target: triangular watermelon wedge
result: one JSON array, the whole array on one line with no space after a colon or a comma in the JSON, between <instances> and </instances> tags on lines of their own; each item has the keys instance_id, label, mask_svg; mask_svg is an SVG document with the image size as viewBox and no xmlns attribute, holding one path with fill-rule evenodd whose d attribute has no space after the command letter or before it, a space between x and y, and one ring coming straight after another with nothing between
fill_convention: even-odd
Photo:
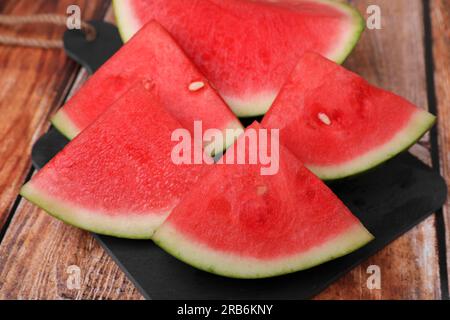
<instances>
[{"instance_id":1,"label":"triangular watermelon wedge","mask_svg":"<svg viewBox=\"0 0 450 320\"><path fill-rule=\"evenodd\" d=\"M52 119L54 126L71 140L89 125L115 101L127 91L140 79L150 79L155 86L162 106L186 128L192 130L194 121L201 120L204 130L212 128L223 130L232 129L236 131L236 136L243 132L241 124L211 86L208 81L197 69L185 55L166 30L156 22L150 22L97 71Z\"/></svg>"},{"instance_id":2,"label":"triangular watermelon wedge","mask_svg":"<svg viewBox=\"0 0 450 320\"><path fill-rule=\"evenodd\" d=\"M196 183L204 168L200 165L176 165L172 160L171 155L174 144L171 140L172 133L183 126L163 109L157 95L149 81L134 87L123 96L94 122L73 140L22 188L21 195L59 219L83 229L102 234L126 238L148 239L176 205L183 195Z\"/></svg>"},{"instance_id":3,"label":"triangular watermelon wedge","mask_svg":"<svg viewBox=\"0 0 450 320\"><path fill-rule=\"evenodd\" d=\"M207 175L202 178L202 183L193 188L155 233L153 239L158 245L174 256L187 263L202 270L229 277L240 278L264 278L293 272L309 268L352 252L370 241L373 237L326 185L305 168L286 148L282 147L279 151L279 171L273 175L261 175L262 164L231 164L215 165ZM249 135L251 130L261 132L258 124L254 124L240 138L239 142L255 134Z\"/></svg>"},{"instance_id":4,"label":"triangular watermelon wedge","mask_svg":"<svg viewBox=\"0 0 450 320\"><path fill-rule=\"evenodd\" d=\"M424 135L435 122L435 117L426 111L415 106L397 95L373 86L356 74L315 53L307 53L301 59L270 110L262 121L263 127L280 129L281 142L313 172L322 179L329 180L342 178L363 172L380 164L407 149Z\"/></svg>"},{"instance_id":5,"label":"triangular watermelon wedge","mask_svg":"<svg viewBox=\"0 0 450 320\"><path fill-rule=\"evenodd\" d=\"M315 0L177 0L114 0L115 14L123 39L128 40L134 34L148 21L154 19L161 23L174 37L189 56L212 83L237 115L241 117L257 116L266 113L289 74L305 51L315 51L339 63L343 62L357 42L364 27L364 21L359 12L341 1Z\"/></svg>"}]
</instances>

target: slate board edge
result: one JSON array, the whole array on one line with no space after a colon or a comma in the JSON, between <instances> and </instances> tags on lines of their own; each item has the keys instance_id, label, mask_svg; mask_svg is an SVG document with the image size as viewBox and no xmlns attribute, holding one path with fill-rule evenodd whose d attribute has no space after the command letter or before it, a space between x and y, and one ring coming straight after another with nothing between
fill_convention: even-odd
<instances>
[{"instance_id":1,"label":"slate board edge","mask_svg":"<svg viewBox=\"0 0 450 320\"><path fill-rule=\"evenodd\" d=\"M128 278L143 296L146 300L152 300L152 299L146 291L135 278L122 263L117 257L111 249L106 245L102 239L102 236L94 233L91 233L96 240L107 253L120 268Z\"/></svg>"},{"instance_id":2,"label":"slate board edge","mask_svg":"<svg viewBox=\"0 0 450 320\"><path fill-rule=\"evenodd\" d=\"M305 299L311 299L318 295L326 289L331 285L358 266L366 261L370 258L375 255L400 237L410 231L415 227L430 217L439 208L435 208L437 209L432 210L422 217L420 221L409 224L406 231L402 232L402 231L397 232L396 234L384 247L378 248L372 252L369 256L361 260L356 260L353 264L342 270L337 274L311 292L311 296L310 296ZM102 235L91 233L96 240L125 274L128 278L139 291L143 296L147 300L153 300L150 296L146 291L135 278L122 263L120 259L118 259L114 252L106 245L102 239ZM186 265L187 268L192 266ZM137 240L131 240L134 241L139 241Z\"/></svg>"},{"instance_id":3,"label":"slate board edge","mask_svg":"<svg viewBox=\"0 0 450 320\"><path fill-rule=\"evenodd\" d=\"M356 259L354 263L350 264L345 268L342 268L341 271L334 276L323 282L311 292L311 296L306 298L312 298L321 292L337 280L354 268L365 261L372 256L391 243L400 236L412 229L412 228L426 219L440 208L436 208L431 210L422 216L419 219L407 224L403 230L399 230L385 245L374 250L364 258L360 259ZM106 244L101 235L93 234L94 237L98 242L106 251L118 265L125 274L136 287L140 293L144 296L145 299L151 300L151 297L124 265L116 256ZM67 52L70 57L87 68L89 72L95 71L96 67L100 66L106 59L106 57L94 57L99 60L95 62L95 67L91 68L90 63L84 63L82 59L78 59L72 52ZM92 23L97 27L98 27L97 23L105 23L102 21ZM111 32L116 32L112 27ZM447 190L444 182L442 182L445 187L445 190ZM107 24L109 28L111 25ZM67 38L63 39L67 41Z\"/></svg>"}]
</instances>

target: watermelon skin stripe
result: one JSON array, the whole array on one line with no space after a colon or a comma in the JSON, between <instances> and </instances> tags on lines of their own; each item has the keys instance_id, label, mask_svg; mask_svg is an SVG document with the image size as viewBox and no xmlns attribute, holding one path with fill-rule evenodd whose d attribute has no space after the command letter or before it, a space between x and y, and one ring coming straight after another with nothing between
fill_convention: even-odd
<instances>
[{"instance_id":1,"label":"watermelon skin stripe","mask_svg":"<svg viewBox=\"0 0 450 320\"><path fill-rule=\"evenodd\" d=\"M374 237L361 225L353 226L347 231L334 238L329 241L300 254L281 258L266 260L257 259L219 251L209 248L205 245L188 238L184 236L179 232L167 221L157 230L153 237L153 241L164 250L178 259L196 268L215 274L232 278L245 279L253 279L273 277L308 269L328 261L348 254L358 249L374 239Z\"/></svg>"},{"instance_id":2,"label":"watermelon skin stripe","mask_svg":"<svg viewBox=\"0 0 450 320\"><path fill-rule=\"evenodd\" d=\"M169 215L170 211L161 213L151 213L135 215L128 213L125 215L117 214L115 217L90 210L75 207L58 200L54 197L50 196L29 182L21 188L20 194L28 200L41 208L54 217L68 224L75 226L91 232L122 238L133 239L150 239L156 228L160 226Z\"/></svg>"},{"instance_id":3,"label":"watermelon skin stripe","mask_svg":"<svg viewBox=\"0 0 450 320\"><path fill-rule=\"evenodd\" d=\"M345 3L329 0L312 0L310 2L329 6L341 12L350 19L350 26L343 34L340 40L335 41L337 44L335 48L331 49L327 52L320 52L325 56L339 64L343 63L348 56L352 51L358 42L365 27L365 21L361 14L351 6ZM264 115L269 109L279 92L279 88L274 88L274 90L264 90L255 92L249 97L242 97L238 95L232 95L221 92L220 87L219 92L224 100L238 117L244 118ZM126 42L141 28L141 22L132 10L132 7L127 3L131 0L113 0L113 7L121 37Z\"/></svg>"},{"instance_id":4,"label":"watermelon skin stripe","mask_svg":"<svg viewBox=\"0 0 450 320\"><path fill-rule=\"evenodd\" d=\"M407 150L419 140L436 122L436 117L428 112L421 110L417 110L412 116L406 127L397 133L390 141L375 149L359 157L345 163L337 165L317 166L309 164L304 165L323 180L335 180L363 173L391 159L400 153Z\"/></svg>"}]
</instances>

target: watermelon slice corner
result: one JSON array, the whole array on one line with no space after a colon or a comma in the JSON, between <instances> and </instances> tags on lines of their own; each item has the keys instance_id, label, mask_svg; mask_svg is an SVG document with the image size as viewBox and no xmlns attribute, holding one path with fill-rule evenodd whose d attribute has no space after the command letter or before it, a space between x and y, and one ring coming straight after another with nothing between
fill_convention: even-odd
<instances>
[{"instance_id":1,"label":"watermelon slice corner","mask_svg":"<svg viewBox=\"0 0 450 320\"><path fill-rule=\"evenodd\" d=\"M339 1L323 0L226 0L113 0L114 10L119 29L124 41L128 41L147 21L156 20L166 28L207 78L213 83L222 97L238 117L250 117L264 115L272 104L283 84L303 53L310 51L317 52L339 63L343 62L357 43L365 26L364 20L359 12L349 5Z\"/></svg>"},{"instance_id":2,"label":"watermelon slice corner","mask_svg":"<svg viewBox=\"0 0 450 320\"><path fill-rule=\"evenodd\" d=\"M270 257L261 258L247 257L234 253L229 253L214 249L184 234L169 222L161 226L155 233L152 239L158 246L171 255L193 267L210 273L229 278L242 279L261 279L285 275L309 269L349 254L361 248L370 242L375 238L361 225L350 228L338 236L318 246L304 252L300 252L288 257Z\"/></svg>"},{"instance_id":3,"label":"watermelon slice corner","mask_svg":"<svg viewBox=\"0 0 450 320\"><path fill-rule=\"evenodd\" d=\"M379 165L411 147L435 124L436 117L397 95L372 85L358 75L316 53L308 52L303 55L271 108L262 121L262 126L271 129L275 128L280 129L280 141L314 173L323 180L335 180L362 173Z\"/></svg>"},{"instance_id":4,"label":"watermelon slice corner","mask_svg":"<svg viewBox=\"0 0 450 320\"><path fill-rule=\"evenodd\" d=\"M158 92L144 81L137 83L72 141L22 187L20 194L53 216L67 223L88 231L116 237L134 239L150 239L156 228L162 223L184 194L197 182L205 167L201 165L178 165L173 162L171 156L175 142L171 141L172 132L184 127L167 112L158 99Z\"/></svg>"},{"instance_id":5,"label":"watermelon slice corner","mask_svg":"<svg viewBox=\"0 0 450 320\"><path fill-rule=\"evenodd\" d=\"M206 78L190 60L169 33L157 21L150 21L128 42L95 72L73 97L52 117L51 122L56 128L70 140L74 138L92 123L118 99L140 80L146 79L156 88L155 93L159 98L161 105L184 127L193 133L194 121L201 121L204 130L213 128L223 131L233 131L237 137L243 130L243 126ZM230 139L227 144L231 144L234 140Z\"/></svg>"},{"instance_id":6,"label":"watermelon slice corner","mask_svg":"<svg viewBox=\"0 0 450 320\"><path fill-rule=\"evenodd\" d=\"M261 176L260 164L229 164L215 165L179 204L152 237L153 241L167 252L188 264L205 271L219 275L234 278L251 279L272 277L307 269L355 251L372 240L372 235L327 186L302 165L288 150L280 146L279 172L270 176ZM252 124L238 140L247 139L246 135L251 129L260 130L259 124Z\"/></svg>"},{"instance_id":7,"label":"watermelon slice corner","mask_svg":"<svg viewBox=\"0 0 450 320\"><path fill-rule=\"evenodd\" d=\"M53 217L65 223L75 227L95 233L121 238L132 239L150 239L157 227L161 225L169 212L151 215L135 215L131 214L123 215L102 214L94 209L90 209L84 208L79 205L67 200L59 199L46 191L43 184L31 181L22 186L19 194L26 199L44 210Z\"/></svg>"},{"instance_id":8,"label":"watermelon slice corner","mask_svg":"<svg viewBox=\"0 0 450 320\"><path fill-rule=\"evenodd\" d=\"M75 123L65 111L64 109L61 109L52 116L50 120L53 126L62 134L68 139L71 140L75 138L82 130Z\"/></svg>"}]
</instances>

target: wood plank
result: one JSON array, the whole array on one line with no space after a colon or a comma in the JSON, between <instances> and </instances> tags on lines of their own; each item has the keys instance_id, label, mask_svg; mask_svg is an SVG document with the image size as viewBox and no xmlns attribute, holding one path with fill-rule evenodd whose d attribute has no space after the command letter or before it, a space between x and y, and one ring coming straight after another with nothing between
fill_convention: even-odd
<instances>
[{"instance_id":1,"label":"wood plank","mask_svg":"<svg viewBox=\"0 0 450 320\"><path fill-rule=\"evenodd\" d=\"M98 244L94 238L88 233L65 224L51 217L36 207L25 201L22 201L14 217L5 239L0 248L0 299L128 299L138 299L142 298L120 269ZM68 280L70 284L77 283L70 280L73 275L70 266L78 266L80 273L79 287L67 286Z\"/></svg>"},{"instance_id":2,"label":"wood plank","mask_svg":"<svg viewBox=\"0 0 450 320\"><path fill-rule=\"evenodd\" d=\"M67 225L49 216L44 212L22 199L0 247L0 299L143 299L139 293L120 269L89 233ZM71 273L70 266L77 266L80 271L80 288L75 288L66 285ZM71 90L69 96L76 92L88 76L85 71L81 70ZM111 10L106 17L112 18Z\"/></svg>"},{"instance_id":3,"label":"wood plank","mask_svg":"<svg viewBox=\"0 0 450 320\"><path fill-rule=\"evenodd\" d=\"M44 299L142 299L140 295L115 264L88 234L59 222L29 204L22 202L0 249L0 297ZM356 1L360 9L363 13L368 4L379 4L383 10L384 26L383 30L366 32L362 41L347 65L350 69L357 71L374 83L405 96L417 104L426 107L425 72L421 37L423 36L422 9L419 1L366 1ZM434 218L431 218L353 271L317 298L322 299L410 299L414 298L431 299L440 297ZM373 264L380 266L382 274L382 290L369 290L366 286L366 268ZM81 268L82 282L80 290L69 290L66 286L67 277L66 268L74 263ZM424 161L430 162L427 139L414 148ZM16 282L17 277L23 279L20 283Z\"/></svg>"},{"instance_id":4,"label":"wood plank","mask_svg":"<svg viewBox=\"0 0 450 320\"><path fill-rule=\"evenodd\" d=\"M22 199L0 248L0 299L122 299L144 299L122 271L89 233L65 224L51 217L43 211ZM71 288L66 285L70 274L69 266L77 266L81 272L80 288ZM69 97L78 90L88 77L86 70L81 70L70 92ZM16 283L18 278L22 279L20 283Z\"/></svg>"},{"instance_id":5,"label":"wood plank","mask_svg":"<svg viewBox=\"0 0 450 320\"><path fill-rule=\"evenodd\" d=\"M424 34L422 1L416 0L398 0L394 1L384 0L359 0L354 2L363 14L368 6L374 4L380 6L382 15L382 30L366 30L361 41L352 56L348 59L346 66L362 75L371 82L386 89L391 90L405 97L419 106L427 108L426 77L424 58L423 38ZM440 299L440 285L438 255L436 243L435 218L431 217L424 222L374 256L333 285L317 298L323 299ZM380 266L381 274L381 290L371 290L367 288L367 268L370 264ZM430 164L429 142L427 136L420 144L414 148L414 152L418 152L421 159Z\"/></svg>"},{"instance_id":6,"label":"wood plank","mask_svg":"<svg viewBox=\"0 0 450 320\"><path fill-rule=\"evenodd\" d=\"M73 80L78 67L74 62L67 58L62 50L57 49L51 50L17 47L0 46L0 111L0 229L5 223L20 187L30 168L30 158L31 146L36 139L47 127L47 118L50 111L60 104L66 93L69 85ZM78 4L82 9L82 17L90 18L99 14L104 8L99 0L95 1L79 0L47 1L43 0L23 1L8 0L1 3L2 14L20 15L52 12L65 14L67 6L71 4ZM28 26L20 28L0 28L1 34L36 36L54 39L62 35L64 28L47 25L40 25L38 29L34 26Z\"/></svg>"},{"instance_id":7,"label":"wood plank","mask_svg":"<svg viewBox=\"0 0 450 320\"><path fill-rule=\"evenodd\" d=\"M450 90L450 2L447 0L435 0L430 2L431 16L432 26L433 52L435 72L434 74L436 94L438 118L438 133L440 156L440 165L442 174L445 178L448 186L450 186ZM448 276L450 279L450 193L447 201L443 208L444 218L446 233L447 260Z\"/></svg>"}]
</instances>

